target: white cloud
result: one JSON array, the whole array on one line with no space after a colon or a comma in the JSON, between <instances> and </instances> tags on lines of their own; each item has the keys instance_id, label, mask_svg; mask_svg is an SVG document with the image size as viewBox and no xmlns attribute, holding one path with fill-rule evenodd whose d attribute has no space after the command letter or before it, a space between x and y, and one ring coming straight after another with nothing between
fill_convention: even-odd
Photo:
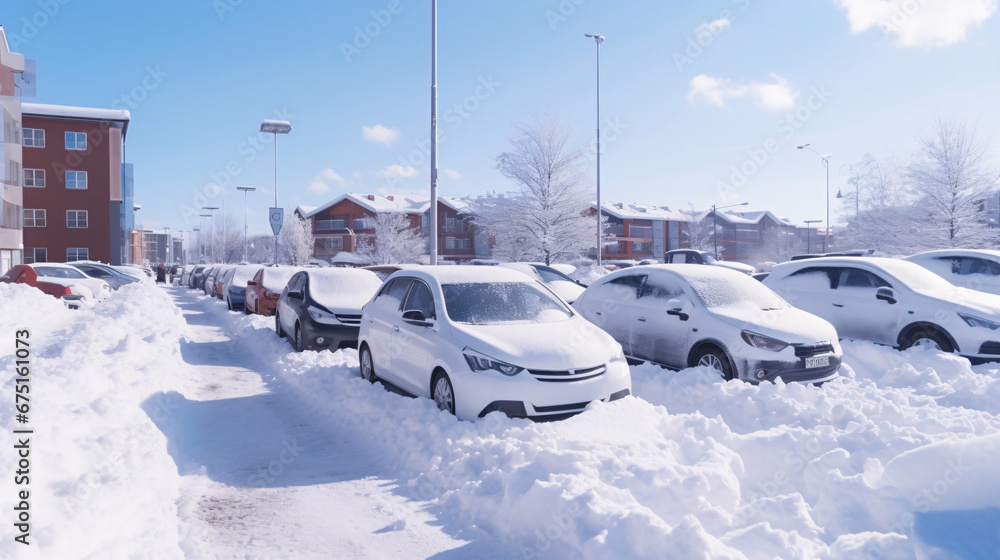
<instances>
[{"instance_id":1,"label":"white cloud","mask_svg":"<svg viewBox=\"0 0 1000 560\"><path fill-rule=\"evenodd\" d=\"M879 28L897 47L940 47L964 41L969 28L977 27L996 13L998 0L834 0L835 4L846 11L852 34L858 34L873 28Z\"/></svg>"},{"instance_id":2,"label":"white cloud","mask_svg":"<svg viewBox=\"0 0 1000 560\"><path fill-rule=\"evenodd\" d=\"M323 182L318 180L314 180L307 188L308 192L316 194L322 194L330 190L330 186Z\"/></svg>"},{"instance_id":3,"label":"white cloud","mask_svg":"<svg viewBox=\"0 0 1000 560\"><path fill-rule=\"evenodd\" d=\"M775 82L769 83L751 82L747 84L737 84L728 79L711 77L702 73L691 80L688 101L693 104L699 101L703 101L721 108L725 107L726 100L751 97L760 108L769 111L789 110L796 106L799 93L789 86L787 80L775 74L770 74Z\"/></svg>"},{"instance_id":4,"label":"white cloud","mask_svg":"<svg viewBox=\"0 0 1000 560\"><path fill-rule=\"evenodd\" d=\"M700 35L704 34L717 35L722 31L730 27L732 22L726 18L721 18L711 22L705 23L695 28L694 31L695 35Z\"/></svg>"},{"instance_id":5,"label":"white cloud","mask_svg":"<svg viewBox=\"0 0 1000 560\"><path fill-rule=\"evenodd\" d=\"M331 185L340 186L348 184L340 175L330 168L325 168L315 177L307 188L308 192L316 194L322 194L331 190Z\"/></svg>"},{"instance_id":6,"label":"white cloud","mask_svg":"<svg viewBox=\"0 0 1000 560\"><path fill-rule=\"evenodd\" d=\"M450 179L461 179L461 174L453 169L447 168L442 169L443 176Z\"/></svg>"},{"instance_id":7,"label":"white cloud","mask_svg":"<svg viewBox=\"0 0 1000 560\"><path fill-rule=\"evenodd\" d=\"M392 143L399 138L400 134L399 130L395 128L388 128L379 124L372 127L362 126L362 138L366 141L381 143L390 147Z\"/></svg>"},{"instance_id":8,"label":"white cloud","mask_svg":"<svg viewBox=\"0 0 1000 560\"><path fill-rule=\"evenodd\" d=\"M399 165L400 164L393 164L388 166L384 169L375 173L380 177L395 177L407 179L415 177L419 174L415 167Z\"/></svg>"}]
</instances>

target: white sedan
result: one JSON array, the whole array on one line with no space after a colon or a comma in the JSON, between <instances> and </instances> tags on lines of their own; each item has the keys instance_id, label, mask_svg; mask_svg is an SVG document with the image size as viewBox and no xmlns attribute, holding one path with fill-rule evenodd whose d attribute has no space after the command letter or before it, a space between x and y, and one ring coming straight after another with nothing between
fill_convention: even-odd
<instances>
[{"instance_id":1,"label":"white sedan","mask_svg":"<svg viewBox=\"0 0 1000 560\"><path fill-rule=\"evenodd\" d=\"M363 307L359 340L361 376L374 382L378 377L413 395L432 398L442 410L448 410L461 419L474 420L496 410L509 416L552 420L581 412L590 402L615 400L631 394L631 374L619 344L525 274L500 267L451 266L398 271L388 278L374 298Z\"/></svg>"},{"instance_id":2,"label":"white sedan","mask_svg":"<svg viewBox=\"0 0 1000 560\"><path fill-rule=\"evenodd\" d=\"M986 250L952 249L923 252L903 259L919 265L942 277L953 284L971 289L1000 295L1000 251Z\"/></svg>"},{"instance_id":3,"label":"white sedan","mask_svg":"<svg viewBox=\"0 0 1000 560\"><path fill-rule=\"evenodd\" d=\"M654 362L673 369L700 366L711 366L726 380L737 378L751 382L770 381L821 383L836 377L843 357L837 334L829 322L791 306L759 282L740 272L726 268L693 264L671 264L635 267L615 272L594 283L576 301L573 306L585 317L605 330L621 343L627 356L634 359Z\"/></svg>"},{"instance_id":4,"label":"white sedan","mask_svg":"<svg viewBox=\"0 0 1000 560\"><path fill-rule=\"evenodd\" d=\"M928 347L947 352L955 352L978 361L1000 359L1000 296L958 287L917 264L901 260L871 257L827 257L778 264L763 282L794 305L831 321L841 337L868 340L904 349L914 346Z\"/></svg>"},{"instance_id":5,"label":"white sedan","mask_svg":"<svg viewBox=\"0 0 1000 560\"><path fill-rule=\"evenodd\" d=\"M586 287L555 268L539 263L502 263L498 266L520 271L543 283L567 302L572 304L583 292Z\"/></svg>"}]
</instances>

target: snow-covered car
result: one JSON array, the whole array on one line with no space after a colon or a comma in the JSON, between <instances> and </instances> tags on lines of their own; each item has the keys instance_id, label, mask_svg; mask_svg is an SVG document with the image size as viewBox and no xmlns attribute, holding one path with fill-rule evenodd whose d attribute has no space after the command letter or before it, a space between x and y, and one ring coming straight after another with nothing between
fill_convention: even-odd
<instances>
[{"instance_id":1,"label":"snow-covered car","mask_svg":"<svg viewBox=\"0 0 1000 560\"><path fill-rule=\"evenodd\" d=\"M302 269L297 267L277 266L266 266L260 268L255 274L251 280L247 282L247 289L245 293L245 303L244 310L246 314L256 314L268 316L274 315L277 301L291 277Z\"/></svg>"},{"instance_id":2,"label":"snow-covered car","mask_svg":"<svg viewBox=\"0 0 1000 560\"><path fill-rule=\"evenodd\" d=\"M1000 251L990 250L947 249L924 252L904 258L904 260L917 264L944 278L953 284L975 290L1000 295Z\"/></svg>"},{"instance_id":3,"label":"snow-covered car","mask_svg":"<svg viewBox=\"0 0 1000 560\"><path fill-rule=\"evenodd\" d=\"M374 381L380 378L413 395L432 398L440 409L454 413L459 419L473 420L497 410L511 417L557 419L581 412L590 402L615 400L631 394L630 372L620 345L528 275L504 268L466 265L394 272L371 301L364 306L359 337L359 357L362 377Z\"/></svg>"},{"instance_id":4,"label":"snow-covered car","mask_svg":"<svg viewBox=\"0 0 1000 560\"><path fill-rule=\"evenodd\" d=\"M76 261L69 264L82 272L89 277L100 279L108 283L111 288L116 290L125 284L141 282L139 278L122 272L110 266L99 262L91 261Z\"/></svg>"},{"instance_id":5,"label":"snow-covered car","mask_svg":"<svg viewBox=\"0 0 1000 560\"><path fill-rule=\"evenodd\" d=\"M279 337L293 336L292 344L297 351L348 348L356 348L362 313L362 306L370 300L382 285L382 280L371 271L353 268L328 267L304 269L293 275L279 297L275 311L275 326Z\"/></svg>"},{"instance_id":6,"label":"snow-covered car","mask_svg":"<svg viewBox=\"0 0 1000 560\"><path fill-rule=\"evenodd\" d=\"M727 261L716 259L714 255L707 251L701 251L690 249L674 249L666 252L664 256L664 263L671 264L697 264L717 266L728 268L741 272L747 275L752 275L757 272L754 267L746 264L734 261Z\"/></svg>"},{"instance_id":7,"label":"snow-covered car","mask_svg":"<svg viewBox=\"0 0 1000 560\"><path fill-rule=\"evenodd\" d=\"M836 377L842 358L837 332L830 323L814 315L793 307L758 281L736 271L725 268L688 264L641 266L614 272L591 285L574 303L574 309L618 340L629 358L652 362L674 369L710 365L726 380L737 378L750 382L771 381L821 383Z\"/></svg>"},{"instance_id":8,"label":"snow-covered car","mask_svg":"<svg viewBox=\"0 0 1000 560\"><path fill-rule=\"evenodd\" d=\"M31 267L37 275L39 280L60 283L66 285L79 285L85 287L90 293L94 301L101 301L111 294L111 286L102 279L88 277L76 268L67 264L57 263L35 263L27 266Z\"/></svg>"},{"instance_id":9,"label":"snow-covered car","mask_svg":"<svg viewBox=\"0 0 1000 560\"><path fill-rule=\"evenodd\" d=\"M372 271L382 279L385 280L393 273L401 270L418 268L426 265L412 264L387 264L383 265L373 265L362 267L363 269Z\"/></svg>"},{"instance_id":10,"label":"snow-covered car","mask_svg":"<svg viewBox=\"0 0 1000 560\"><path fill-rule=\"evenodd\" d=\"M245 308L245 297L248 281L252 280L256 272L261 268L260 265L245 265L237 265L223 274L221 284L223 297L230 311L241 310Z\"/></svg>"},{"instance_id":11,"label":"snow-covered car","mask_svg":"<svg viewBox=\"0 0 1000 560\"><path fill-rule=\"evenodd\" d=\"M935 348L945 352L955 352L975 360L1000 360L1000 296L958 287L917 264L901 260L876 257L827 257L778 264L763 282L795 306L824 318L834 325L840 337L868 340L902 349L917 346Z\"/></svg>"},{"instance_id":12,"label":"snow-covered car","mask_svg":"<svg viewBox=\"0 0 1000 560\"><path fill-rule=\"evenodd\" d=\"M77 309L90 306L94 303L95 299L90 289L80 284L74 284L72 279L48 278L40 280L31 265L14 265L0 277L0 283L10 283L25 284L36 288L63 301L66 306L72 309Z\"/></svg>"},{"instance_id":13,"label":"snow-covered car","mask_svg":"<svg viewBox=\"0 0 1000 560\"><path fill-rule=\"evenodd\" d=\"M517 270L530 276L543 283L567 302L572 304L584 291L586 287L553 267L538 263L504 263L500 266Z\"/></svg>"},{"instance_id":14,"label":"snow-covered car","mask_svg":"<svg viewBox=\"0 0 1000 560\"><path fill-rule=\"evenodd\" d=\"M211 295L212 295L221 300L225 300L224 281L225 276L234 269L235 269L236 265L224 265L215 273L215 277L214 281L215 285Z\"/></svg>"}]
</instances>

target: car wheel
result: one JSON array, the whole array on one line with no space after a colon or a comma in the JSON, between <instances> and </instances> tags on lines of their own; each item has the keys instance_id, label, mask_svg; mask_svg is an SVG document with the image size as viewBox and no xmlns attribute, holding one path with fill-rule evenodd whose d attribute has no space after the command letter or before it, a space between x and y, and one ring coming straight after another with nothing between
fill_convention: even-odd
<instances>
[{"instance_id":1,"label":"car wheel","mask_svg":"<svg viewBox=\"0 0 1000 560\"><path fill-rule=\"evenodd\" d=\"M276 310L275 315L275 326L277 334L279 338L285 338L286 336L281 326L280 318Z\"/></svg>"},{"instance_id":2,"label":"car wheel","mask_svg":"<svg viewBox=\"0 0 1000 560\"><path fill-rule=\"evenodd\" d=\"M938 329L932 328L919 328L910 333L904 340L900 346L900 350L904 350L914 347L931 349L947 353L953 352L954 349L947 336Z\"/></svg>"},{"instance_id":3,"label":"car wheel","mask_svg":"<svg viewBox=\"0 0 1000 560\"><path fill-rule=\"evenodd\" d=\"M713 346L705 346L696 353L693 362L693 366L706 366L713 369L726 381L734 379L734 374L733 369L728 358L724 352L718 348Z\"/></svg>"},{"instance_id":4,"label":"car wheel","mask_svg":"<svg viewBox=\"0 0 1000 560\"><path fill-rule=\"evenodd\" d=\"M302 338L302 334L301 329L298 323L295 325L294 338L294 346L297 352L302 352L306 349Z\"/></svg>"},{"instance_id":5,"label":"car wheel","mask_svg":"<svg viewBox=\"0 0 1000 560\"><path fill-rule=\"evenodd\" d=\"M432 396L436 404L440 410L445 410L455 415L455 401L453 387L448 375L442 371L438 371L435 375L432 381Z\"/></svg>"},{"instance_id":6,"label":"car wheel","mask_svg":"<svg viewBox=\"0 0 1000 560\"><path fill-rule=\"evenodd\" d=\"M250 315L251 313L248 303L245 300L244 307L244 314L246 315Z\"/></svg>"},{"instance_id":7,"label":"car wheel","mask_svg":"<svg viewBox=\"0 0 1000 560\"><path fill-rule=\"evenodd\" d=\"M378 379L374 368L374 364L370 349L367 345L363 345L360 354L360 365L361 377L374 384Z\"/></svg>"}]
</instances>

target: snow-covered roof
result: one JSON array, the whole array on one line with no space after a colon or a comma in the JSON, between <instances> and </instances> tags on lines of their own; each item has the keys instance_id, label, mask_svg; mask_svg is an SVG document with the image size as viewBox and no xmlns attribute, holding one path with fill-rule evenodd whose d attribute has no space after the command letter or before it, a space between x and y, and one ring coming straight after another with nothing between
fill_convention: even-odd
<instances>
[{"instance_id":1,"label":"snow-covered roof","mask_svg":"<svg viewBox=\"0 0 1000 560\"><path fill-rule=\"evenodd\" d=\"M103 109L30 103L22 103L22 116L29 116L76 120L121 122L123 139L125 137L130 119L130 114L128 110Z\"/></svg>"},{"instance_id":2,"label":"snow-covered roof","mask_svg":"<svg viewBox=\"0 0 1000 560\"><path fill-rule=\"evenodd\" d=\"M430 197L422 194L390 195L354 193L346 193L319 207L313 207L304 216L309 218L345 200L349 200L373 213L384 213L399 212L407 214L422 214L430 208ZM460 198L448 196L439 196L438 199L440 203L460 213L469 212L469 205ZM310 207L299 207L305 209Z\"/></svg>"},{"instance_id":3,"label":"snow-covered roof","mask_svg":"<svg viewBox=\"0 0 1000 560\"><path fill-rule=\"evenodd\" d=\"M782 224L794 225L786 218L781 218L769 211L731 211L717 212L718 217L722 220L734 224L757 224L767 215L775 222Z\"/></svg>"},{"instance_id":4,"label":"snow-covered roof","mask_svg":"<svg viewBox=\"0 0 1000 560\"><path fill-rule=\"evenodd\" d=\"M313 206L308 206L301 205L297 206L296 211L299 215L305 217L315 211L317 207Z\"/></svg>"},{"instance_id":5,"label":"snow-covered roof","mask_svg":"<svg viewBox=\"0 0 1000 560\"><path fill-rule=\"evenodd\" d=\"M602 201L601 207L603 212L620 219L637 219L658 220L681 221L687 221L690 219L679 211L674 210L667 206L646 205L633 203L629 204L606 201ZM592 209L596 209L596 203L592 202L590 206Z\"/></svg>"}]
</instances>

